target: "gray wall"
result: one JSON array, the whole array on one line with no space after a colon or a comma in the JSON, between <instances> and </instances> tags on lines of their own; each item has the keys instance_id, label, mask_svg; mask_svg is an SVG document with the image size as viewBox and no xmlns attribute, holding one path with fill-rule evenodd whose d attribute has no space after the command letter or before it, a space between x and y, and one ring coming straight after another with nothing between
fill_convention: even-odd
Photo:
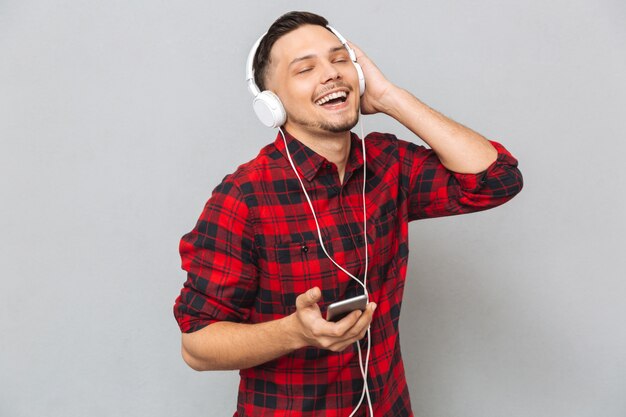
<instances>
[{"instance_id":1,"label":"gray wall","mask_svg":"<svg viewBox=\"0 0 626 417\"><path fill-rule=\"evenodd\" d=\"M426 417L623 417L626 413L626 374L624 178L626 87L626 7L623 1L397 1L391 2L317 1L314 8L302 1L247 2L171 1L0 1L0 377L0 416L226 416L234 412L237 372L195 373L180 359L180 336L170 308L185 278L177 252L178 238L192 227L213 187L239 164L251 159L275 134L255 121L244 81L244 63L250 45L280 13L293 9L311 9L328 17L332 24L364 49L391 79L453 118L504 144L520 159L526 183L524 191L509 204L486 213L414 223L411 227L411 259L401 325L403 350L415 413ZM365 117L365 130L390 131L409 138L406 130L384 116Z\"/></svg>"}]
</instances>

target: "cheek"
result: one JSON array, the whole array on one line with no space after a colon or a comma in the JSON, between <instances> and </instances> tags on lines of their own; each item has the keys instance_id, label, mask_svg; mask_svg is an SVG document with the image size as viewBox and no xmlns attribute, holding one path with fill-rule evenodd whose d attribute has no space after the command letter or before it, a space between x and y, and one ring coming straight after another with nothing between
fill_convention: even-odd
<instances>
[{"instance_id":1,"label":"cheek","mask_svg":"<svg viewBox=\"0 0 626 417\"><path fill-rule=\"evenodd\" d=\"M354 91L358 93L359 84L358 77L358 73L356 69L353 64L350 64L350 69L347 71L346 76L346 81L350 83L353 87L355 89Z\"/></svg>"},{"instance_id":2,"label":"cheek","mask_svg":"<svg viewBox=\"0 0 626 417\"><path fill-rule=\"evenodd\" d=\"M286 107L291 106L295 108L311 102L311 99L314 92L314 88L308 83L301 81L293 81L286 84L286 87L284 97L284 103Z\"/></svg>"}]
</instances>

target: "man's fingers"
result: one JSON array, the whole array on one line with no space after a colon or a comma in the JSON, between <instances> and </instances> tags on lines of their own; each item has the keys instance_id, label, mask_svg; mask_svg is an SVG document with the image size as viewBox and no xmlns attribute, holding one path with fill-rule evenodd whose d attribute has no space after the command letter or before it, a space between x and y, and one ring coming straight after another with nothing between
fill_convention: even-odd
<instances>
[{"instance_id":1,"label":"man's fingers","mask_svg":"<svg viewBox=\"0 0 626 417\"><path fill-rule=\"evenodd\" d=\"M358 57L362 56L364 54L360 48L357 45L350 41L348 41L348 45L354 50L357 57L357 61L358 61Z\"/></svg>"},{"instance_id":2,"label":"man's fingers","mask_svg":"<svg viewBox=\"0 0 626 417\"><path fill-rule=\"evenodd\" d=\"M335 337L341 337L355 325L363 314L363 312L359 310L355 310L334 324Z\"/></svg>"},{"instance_id":3,"label":"man's fingers","mask_svg":"<svg viewBox=\"0 0 626 417\"><path fill-rule=\"evenodd\" d=\"M311 306L317 303L321 298L321 290L317 287L315 287L310 289L304 293L299 295L296 299L296 309L306 308Z\"/></svg>"},{"instance_id":4,"label":"man's fingers","mask_svg":"<svg viewBox=\"0 0 626 417\"><path fill-rule=\"evenodd\" d=\"M377 304L373 302L372 302L368 304L364 313L359 320L356 325L357 326L361 325L362 323L364 328L365 327L369 326L372 320L374 312L377 308Z\"/></svg>"},{"instance_id":5,"label":"man's fingers","mask_svg":"<svg viewBox=\"0 0 626 417\"><path fill-rule=\"evenodd\" d=\"M376 308L376 304L372 302L367 305L365 311L360 314L355 321L344 333L348 333L352 337L356 336L363 332L371 323L374 311Z\"/></svg>"},{"instance_id":6,"label":"man's fingers","mask_svg":"<svg viewBox=\"0 0 626 417\"><path fill-rule=\"evenodd\" d=\"M333 336L342 338L346 336L353 337L359 334L368 327L371 322L373 313L376 307L376 303L369 303L364 311L357 310L352 312L335 324L334 332L336 333Z\"/></svg>"},{"instance_id":7,"label":"man's fingers","mask_svg":"<svg viewBox=\"0 0 626 417\"><path fill-rule=\"evenodd\" d=\"M332 340L332 343L336 343L339 340L354 337L354 335L348 335L352 330L363 314L361 311L357 310L352 312L338 322L330 322L320 318L311 323L311 332L314 337L328 339ZM357 331L355 335L359 332Z\"/></svg>"}]
</instances>

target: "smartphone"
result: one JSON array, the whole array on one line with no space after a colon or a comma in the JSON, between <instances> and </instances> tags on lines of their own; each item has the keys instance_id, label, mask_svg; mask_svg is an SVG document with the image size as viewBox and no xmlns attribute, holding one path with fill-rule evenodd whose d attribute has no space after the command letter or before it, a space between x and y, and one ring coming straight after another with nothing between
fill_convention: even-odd
<instances>
[{"instance_id":1,"label":"smartphone","mask_svg":"<svg viewBox=\"0 0 626 417\"><path fill-rule=\"evenodd\" d=\"M326 316L327 321L337 322L350 313L355 310L359 310L364 311L367 305L367 295L360 295L355 297L335 302L329 305Z\"/></svg>"}]
</instances>

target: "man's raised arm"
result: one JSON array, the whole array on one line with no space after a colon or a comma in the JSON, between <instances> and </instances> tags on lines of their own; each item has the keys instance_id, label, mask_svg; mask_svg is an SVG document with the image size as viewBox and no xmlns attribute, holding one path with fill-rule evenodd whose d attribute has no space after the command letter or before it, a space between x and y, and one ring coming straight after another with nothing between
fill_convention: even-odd
<instances>
[{"instance_id":1,"label":"man's raised arm","mask_svg":"<svg viewBox=\"0 0 626 417\"><path fill-rule=\"evenodd\" d=\"M427 106L407 91L388 81L382 73L370 59L357 47L351 44L355 49L358 61L363 69L367 85L365 93L361 99L361 109L363 114L383 113L391 116L427 143L437 155L442 164L451 171L463 174L473 174L481 172L488 168L497 158L497 151L487 139L470 129L452 120Z\"/></svg>"}]
</instances>

